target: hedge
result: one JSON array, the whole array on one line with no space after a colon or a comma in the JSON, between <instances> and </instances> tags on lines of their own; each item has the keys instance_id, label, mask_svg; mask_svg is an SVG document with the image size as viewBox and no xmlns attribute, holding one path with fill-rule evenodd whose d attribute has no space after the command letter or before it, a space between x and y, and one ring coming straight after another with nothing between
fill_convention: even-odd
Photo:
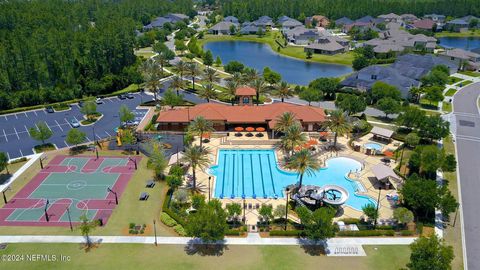
<instances>
[{"instance_id":1,"label":"hedge","mask_svg":"<svg viewBox=\"0 0 480 270\"><path fill-rule=\"evenodd\" d=\"M172 227L177 225L178 223L166 213L164 212L162 212L160 216L160 220L166 225L169 227Z\"/></svg>"},{"instance_id":2,"label":"hedge","mask_svg":"<svg viewBox=\"0 0 480 270\"><path fill-rule=\"evenodd\" d=\"M178 224L175 226L174 227L175 232L176 232L181 236L186 236L187 234L183 226L179 224Z\"/></svg>"},{"instance_id":3,"label":"hedge","mask_svg":"<svg viewBox=\"0 0 480 270\"><path fill-rule=\"evenodd\" d=\"M376 236L394 236L395 232L392 230L364 230L360 231L341 231L337 233L338 236L353 237L357 237Z\"/></svg>"},{"instance_id":4,"label":"hedge","mask_svg":"<svg viewBox=\"0 0 480 270\"><path fill-rule=\"evenodd\" d=\"M162 208L162 212L166 213L167 214L179 224L183 226L184 228L186 225L186 221L171 210L168 206L169 201L173 192L171 189L169 189L166 195L167 195L163 203Z\"/></svg>"},{"instance_id":5,"label":"hedge","mask_svg":"<svg viewBox=\"0 0 480 270\"><path fill-rule=\"evenodd\" d=\"M414 235L414 232L409 230L404 230L400 231L400 234L403 236L410 236Z\"/></svg>"},{"instance_id":6,"label":"hedge","mask_svg":"<svg viewBox=\"0 0 480 270\"><path fill-rule=\"evenodd\" d=\"M299 237L304 235L304 232L301 230L286 230L288 231L280 230L271 230L270 232L270 236L292 236Z\"/></svg>"},{"instance_id":7,"label":"hedge","mask_svg":"<svg viewBox=\"0 0 480 270\"><path fill-rule=\"evenodd\" d=\"M238 236L242 235L242 231L236 230L227 230L225 234L225 235L234 236Z\"/></svg>"},{"instance_id":8,"label":"hedge","mask_svg":"<svg viewBox=\"0 0 480 270\"><path fill-rule=\"evenodd\" d=\"M342 221L346 224L355 224L357 225L361 223L360 219L354 218L345 218L340 221Z\"/></svg>"}]
</instances>

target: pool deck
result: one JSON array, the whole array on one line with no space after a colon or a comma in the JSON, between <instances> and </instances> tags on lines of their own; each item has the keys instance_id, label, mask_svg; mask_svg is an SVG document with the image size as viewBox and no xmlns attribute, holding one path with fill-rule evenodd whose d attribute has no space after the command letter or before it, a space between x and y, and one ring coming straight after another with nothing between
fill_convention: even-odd
<instances>
[{"instance_id":1,"label":"pool deck","mask_svg":"<svg viewBox=\"0 0 480 270\"><path fill-rule=\"evenodd\" d=\"M319 153L318 156L323 163L330 158L340 156L349 157L360 161L364 166L363 170L356 174L351 174L350 178L354 180L359 181L366 191L357 194L369 196L376 201L379 195L379 189L374 186L376 182L370 167L383 162L381 160L382 156L377 156L367 155L362 151L356 152L347 146L348 140L346 137L338 137L338 144L342 150L336 152L324 151ZM260 137L236 137L232 134L228 137L218 137L212 136L210 142L203 144L210 149L211 166L217 164L217 154L219 149L272 149L275 140L269 140L268 136ZM257 209L254 209L256 205L271 204L274 210L278 205L285 206L285 198L280 198L276 199L270 198L266 199L260 198L246 198L245 202L247 206L252 205L252 208L247 207L246 214L247 224L254 225L258 220L258 214ZM388 194L396 194L397 190L391 189L389 190L381 190L380 195L380 205L379 210L380 216L379 221L384 220L391 219L393 214L393 208L386 196ZM197 170L197 184L202 188L206 195L208 195L208 177L211 176L206 171ZM363 212L352 208L343 204L343 214L336 219L347 218L362 218ZM240 204L244 203L242 198L234 199L225 198L221 200L224 205L235 202ZM364 143L369 142L368 134L358 142ZM213 198L215 184L213 179L211 183L211 193ZM276 153L279 160L283 159L283 153L277 150ZM294 221L299 219L290 212L288 217ZM396 149L393 145L388 145L383 149ZM392 159L392 167L396 166L395 161ZM197 137L194 143L198 144L199 141Z\"/></svg>"}]
</instances>

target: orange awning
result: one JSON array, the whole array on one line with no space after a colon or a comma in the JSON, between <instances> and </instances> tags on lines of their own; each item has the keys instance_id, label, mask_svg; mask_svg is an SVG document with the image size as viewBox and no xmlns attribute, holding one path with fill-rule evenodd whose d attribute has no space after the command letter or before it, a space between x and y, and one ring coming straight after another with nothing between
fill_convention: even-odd
<instances>
[{"instance_id":1,"label":"orange awning","mask_svg":"<svg viewBox=\"0 0 480 270\"><path fill-rule=\"evenodd\" d=\"M388 157L393 157L394 155L395 154L391 151L386 150L386 151L383 152L384 155Z\"/></svg>"},{"instance_id":2,"label":"orange awning","mask_svg":"<svg viewBox=\"0 0 480 270\"><path fill-rule=\"evenodd\" d=\"M328 132L320 132L320 136L324 137L327 136L328 136Z\"/></svg>"},{"instance_id":3,"label":"orange awning","mask_svg":"<svg viewBox=\"0 0 480 270\"><path fill-rule=\"evenodd\" d=\"M264 132L265 130L265 128L261 127L256 128L256 131L259 132Z\"/></svg>"},{"instance_id":4,"label":"orange awning","mask_svg":"<svg viewBox=\"0 0 480 270\"><path fill-rule=\"evenodd\" d=\"M252 127L247 127L245 130L249 132L252 132L256 130Z\"/></svg>"},{"instance_id":5,"label":"orange awning","mask_svg":"<svg viewBox=\"0 0 480 270\"><path fill-rule=\"evenodd\" d=\"M202 136L202 138L206 139L210 139L211 133L204 133Z\"/></svg>"},{"instance_id":6,"label":"orange awning","mask_svg":"<svg viewBox=\"0 0 480 270\"><path fill-rule=\"evenodd\" d=\"M318 144L318 141L314 139L310 139L308 142L308 143L310 146Z\"/></svg>"},{"instance_id":7,"label":"orange awning","mask_svg":"<svg viewBox=\"0 0 480 270\"><path fill-rule=\"evenodd\" d=\"M244 130L244 128L242 127L235 127L235 129L234 130L238 132L240 132Z\"/></svg>"}]
</instances>

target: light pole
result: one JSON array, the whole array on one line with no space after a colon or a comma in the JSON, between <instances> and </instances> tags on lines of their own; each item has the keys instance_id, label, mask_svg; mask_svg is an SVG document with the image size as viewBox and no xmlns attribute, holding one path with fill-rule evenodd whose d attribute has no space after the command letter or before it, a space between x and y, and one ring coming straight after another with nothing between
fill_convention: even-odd
<instances>
[{"instance_id":1,"label":"light pole","mask_svg":"<svg viewBox=\"0 0 480 270\"><path fill-rule=\"evenodd\" d=\"M73 229L70 213L68 205L67 208L66 208L68 216L70 228L72 232L73 230Z\"/></svg>"},{"instance_id":2,"label":"light pole","mask_svg":"<svg viewBox=\"0 0 480 270\"><path fill-rule=\"evenodd\" d=\"M155 241L154 239L155 242L154 243L156 247L158 243L157 242L156 226L156 222L154 218L153 223L154 227L154 231Z\"/></svg>"},{"instance_id":3,"label":"light pole","mask_svg":"<svg viewBox=\"0 0 480 270\"><path fill-rule=\"evenodd\" d=\"M246 222L246 208L245 197L243 200L243 219L245 225Z\"/></svg>"},{"instance_id":4,"label":"light pole","mask_svg":"<svg viewBox=\"0 0 480 270\"><path fill-rule=\"evenodd\" d=\"M93 141L95 145L97 144L95 132L94 125L93 123L92 128L93 138L94 140Z\"/></svg>"},{"instance_id":5,"label":"light pole","mask_svg":"<svg viewBox=\"0 0 480 270\"><path fill-rule=\"evenodd\" d=\"M378 212L380 203L379 204L381 193L381 189L382 189L380 185L379 188L379 192L377 202L375 217L374 224L374 230L376 229L378 216Z\"/></svg>"},{"instance_id":6,"label":"light pole","mask_svg":"<svg viewBox=\"0 0 480 270\"><path fill-rule=\"evenodd\" d=\"M285 232L287 229L288 213L288 209L289 197L289 190L290 192L289 188L286 188L286 204L285 208L286 206L285 212L286 210L285 219Z\"/></svg>"},{"instance_id":7,"label":"light pole","mask_svg":"<svg viewBox=\"0 0 480 270\"><path fill-rule=\"evenodd\" d=\"M8 203L5 192L7 190L3 190L5 191L2 191L4 202L6 205Z\"/></svg>"},{"instance_id":8,"label":"light pole","mask_svg":"<svg viewBox=\"0 0 480 270\"><path fill-rule=\"evenodd\" d=\"M211 176L209 176L208 179L208 199L209 203L211 199L211 189L210 184L211 180Z\"/></svg>"}]
</instances>

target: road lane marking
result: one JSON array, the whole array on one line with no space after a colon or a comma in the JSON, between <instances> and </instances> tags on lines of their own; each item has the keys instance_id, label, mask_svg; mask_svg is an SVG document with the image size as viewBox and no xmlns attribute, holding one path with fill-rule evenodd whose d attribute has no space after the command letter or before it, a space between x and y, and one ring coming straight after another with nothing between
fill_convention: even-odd
<instances>
[{"instance_id":1,"label":"road lane marking","mask_svg":"<svg viewBox=\"0 0 480 270\"><path fill-rule=\"evenodd\" d=\"M38 116L37 112L35 110L33 111L36 116Z\"/></svg>"},{"instance_id":2,"label":"road lane marking","mask_svg":"<svg viewBox=\"0 0 480 270\"><path fill-rule=\"evenodd\" d=\"M21 156L22 158L24 156L21 150L19 149Z\"/></svg>"},{"instance_id":3,"label":"road lane marking","mask_svg":"<svg viewBox=\"0 0 480 270\"><path fill-rule=\"evenodd\" d=\"M2 129L4 134L4 136L6 140L7 143L8 141L8 139L4 129ZM8 153L8 152L7 151L7 153Z\"/></svg>"},{"instance_id":4,"label":"road lane marking","mask_svg":"<svg viewBox=\"0 0 480 270\"><path fill-rule=\"evenodd\" d=\"M63 129L57 121L58 120L54 120L57 124L59 128L60 128L63 133L64 130Z\"/></svg>"},{"instance_id":5,"label":"road lane marking","mask_svg":"<svg viewBox=\"0 0 480 270\"><path fill-rule=\"evenodd\" d=\"M7 116L4 115L5 120L8 121L8 120Z\"/></svg>"},{"instance_id":6,"label":"road lane marking","mask_svg":"<svg viewBox=\"0 0 480 270\"><path fill-rule=\"evenodd\" d=\"M29 133L28 128L27 129L26 125L24 125L26 132Z\"/></svg>"},{"instance_id":7,"label":"road lane marking","mask_svg":"<svg viewBox=\"0 0 480 270\"><path fill-rule=\"evenodd\" d=\"M65 145L68 147L70 147L70 145L68 145L68 143L64 140Z\"/></svg>"},{"instance_id":8,"label":"road lane marking","mask_svg":"<svg viewBox=\"0 0 480 270\"><path fill-rule=\"evenodd\" d=\"M17 120L18 118L17 114L14 114L14 115L16 118Z\"/></svg>"},{"instance_id":9,"label":"road lane marking","mask_svg":"<svg viewBox=\"0 0 480 270\"><path fill-rule=\"evenodd\" d=\"M20 139L20 138L17 131L15 127L14 126L14 130L16 135L18 139L19 141Z\"/></svg>"},{"instance_id":10,"label":"road lane marking","mask_svg":"<svg viewBox=\"0 0 480 270\"><path fill-rule=\"evenodd\" d=\"M44 122L48 129L53 132L51 128L50 127L47 122ZM37 126L37 128L38 128L38 127Z\"/></svg>"},{"instance_id":11,"label":"road lane marking","mask_svg":"<svg viewBox=\"0 0 480 270\"><path fill-rule=\"evenodd\" d=\"M26 112L24 112L25 115L28 119L28 116Z\"/></svg>"},{"instance_id":12,"label":"road lane marking","mask_svg":"<svg viewBox=\"0 0 480 270\"><path fill-rule=\"evenodd\" d=\"M86 137L89 142L92 142L92 140L90 140L90 139L87 135Z\"/></svg>"},{"instance_id":13,"label":"road lane marking","mask_svg":"<svg viewBox=\"0 0 480 270\"><path fill-rule=\"evenodd\" d=\"M39 130L38 126L35 122L36 129Z\"/></svg>"},{"instance_id":14,"label":"road lane marking","mask_svg":"<svg viewBox=\"0 0 480 270\"><path fill-rule=\"evenodd\" d=\"M8 151L6 152L9 160L10 160L10 156ZM8 143L8 140L7 141Z\"/></svg>"},{"instance_id":15,"label":"road lane marking","mask_svg":"<svg viewBox=\"0 0 480 270\"><path fill-rule=\"evenodd\" d=\"M105 132L106 134L111 137L111 136L106 130Z\"/></svg>"}]
</instances>

